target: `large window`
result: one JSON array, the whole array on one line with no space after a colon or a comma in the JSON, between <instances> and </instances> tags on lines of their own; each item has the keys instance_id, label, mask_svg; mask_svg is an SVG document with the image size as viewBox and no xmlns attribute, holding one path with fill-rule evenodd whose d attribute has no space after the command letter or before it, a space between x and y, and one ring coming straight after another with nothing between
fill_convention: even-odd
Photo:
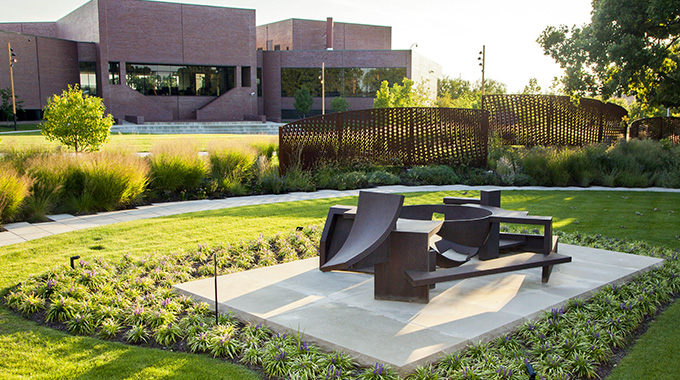
<instances>
[{"instance_id":1,"label":"large window","mask_svg":"<svg viewBox=\"0 0 680 380\"><path fill-rule=\"evenodd\" d=\"M193 66L158 65L148 64L126 63L126 78L128 86L146 95L206 96L219 96L233 88L235 79L235 67Z\"/></svg>"},{"instance_id":2,"label":"large window","mask_svg":"<svg viewBox=\"0 0 680 380\"><path fill-rule=\"evenodd\" d=\"M325 90L326 96L360 97L374 97L382 81L387 80L390 84L400 83L406 75L406 68L325 68ZM293 97L296 91L303 86L307 87L313 96L321 96L321 85L320 81L321 73L321 68L282 68L281 73L281 79L282 97Z\"/></svg>"},{"instance_id":3,"label":"large window","mask_svg":"<svg viewBox=\"0 0 680 380\"><path fill-rule=\"evenodd\" d=\"M80 87L84 94L93 95L93 96L97 95L97 85L96 66L96 62L79 62L80 76Z\"/></svg>"},{"instance_id":4,"label":"large window","mask_svg":"<svg viewBox=\"0 0 680 380\"><path fill-rule=\"evenodd\" d=\"M120 63L118 62L109 62L109 84L114 85L120 85Z\"/></svg>"}]
</instances>

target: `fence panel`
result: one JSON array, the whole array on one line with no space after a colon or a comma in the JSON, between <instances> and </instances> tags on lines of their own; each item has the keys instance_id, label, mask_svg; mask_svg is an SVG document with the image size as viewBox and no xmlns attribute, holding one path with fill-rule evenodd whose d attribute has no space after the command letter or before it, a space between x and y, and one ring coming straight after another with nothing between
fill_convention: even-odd
<instances>
[{"instance_id":1,"label":"fence panel","mask_svg":"<svg viewBox=\"0 0 680 380\"><path fill-rule=\"evenodd\" d=\"M318 164L331 162L344 163L355 161L369 161L376 164L402 164L408 166L438 163L459 164L463 163L476 166L486 166L488 131L488 113L482 110L439 108L386 108L344 112L318 116L297 121L280 127L279 134L280 167L283 173L292 165L300 163L304 169L311 168Z\"/></svg>"},{"instance_id":2,"label":"fence panel","mask_svg":"<svg viewBox=\"0 0 680 380\"><path fill-rule=\"evenodd\" d=\"M650 118L644 118L636 120L630 125L630 137L635 138L642 139L646 138L658 140L664 139L668 139L676 143L680 143L680 117L654 117Z\"/></svg>"},{"instance_id":3,"label":"fence panel","mask_svg":"<svg viewBox=\"0 0 680 380\"><path fill-rule=\"evenodd\" d=\"M625 136L625 128L621 124L623 116L627 115L627 111L622 107L609 103L605 104L598 100L590 99L581 99L578 106L574 105L568 96L536 95L485 95L483 101L483 108L489 112L489 128L492 133L496 132L502 139L504 144L532 146L569 145L577 146L614 140Z\"/></svg>"}]
</instances>

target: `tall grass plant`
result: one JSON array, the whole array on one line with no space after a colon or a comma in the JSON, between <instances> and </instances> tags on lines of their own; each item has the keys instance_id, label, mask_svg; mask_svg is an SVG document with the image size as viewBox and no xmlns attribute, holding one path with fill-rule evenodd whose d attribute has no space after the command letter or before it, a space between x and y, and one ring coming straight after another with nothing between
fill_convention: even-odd
<instances>
[{"instance_id":1,"label":"tall grass plant","mask_svg":"<svg viewBox=\"0 0 680 380\"><path fill-rule=\"evenodd\" d=\"M229 193L240 195L246 194L250 191L249 186L245 185L252 180L252 169L258 154L257 149L252 146L221 141L209 144L208 150L210 167L210 175L212 180L216 182L219 190Z\"/></svg>"},{"instance_id":2,"label":"tall grass plant","mask_svg":"<svg viewBox=\"0 0 680 380\"><path fill-rule=\"evenodd\" d=\"M149 189L157 196L168 196L173 193L182 192L190 192L197 189L208 172L208 168L204 159L198 156L199 152L195 143L191 140L172 140L170 141L165 141L153 146L149 157L150 173Z\"/></svg>"},{"instance_id":3,"label":"tall grass plant","mask_svg":"<svg viewBox=\"0 0 680 380\"><path fill-rule=\"evenodd\" d=\"M30 185L27 178L18 174L18 173L12 166L5 163L0 163L0 222L5 222L12 219L18 213L21 203L28 194Z\"/></svg>"}]
</instances>

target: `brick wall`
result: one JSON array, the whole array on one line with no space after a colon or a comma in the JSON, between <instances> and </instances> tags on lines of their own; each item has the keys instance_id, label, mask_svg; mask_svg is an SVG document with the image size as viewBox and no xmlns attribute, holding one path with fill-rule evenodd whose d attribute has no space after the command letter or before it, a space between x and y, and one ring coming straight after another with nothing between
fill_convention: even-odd
<instances>
[{"instance_id":1,"label":"brick wall","mask_svg":"<svg viewBox=\"0 0 680 380\"><path fill-rule=\"evenodd\" d=\"M326 31L327 21L320 21L296 19L291 19L268 24L257 27L257 47L266 50L273 50L274 45L280 45L282 51L288 47L292 50L326 50ZM391 50L391 27L333 22L333 50ZM266 40L272 40L272 49L267 49Z\"/></svg>"}]
</instances>

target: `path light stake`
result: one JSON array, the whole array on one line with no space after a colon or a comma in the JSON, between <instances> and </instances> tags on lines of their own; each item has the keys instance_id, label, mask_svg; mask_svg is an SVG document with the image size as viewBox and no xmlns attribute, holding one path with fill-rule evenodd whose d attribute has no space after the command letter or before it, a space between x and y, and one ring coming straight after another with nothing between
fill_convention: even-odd
<instances>
[{"instance_id":1,"label":"path light stake","mask_svg":"<svg viewBox=\"0 0 680 380\"><path fill-rule=\"evenodd\" d=\"M75 256L70 257L70 265L72 269L75 269L75 265L74 264L75 260L81 259L79 255L77 255Z\"/></svg>"},{"instance_id":2,"label":"path light stake","mask_svg":"<svg viewBox=\"0 0 680 380\"><path fill-rule=\"evenodd\" d=\"M537 375L529 361L526 359L525 358L525 363L527 371L529 376L529 380L535 380L536 376Z\"/></svg>"},{"instance_id":3,"label":"path light stake","mask_svg":"<svg viewBox=\"0 0 680 380\"><path fill-rule=\"evenodd\" d=\"M218 295L217 284L218 286L217 279L217 259L216 261L217 255L217 250L215 250L214 255L214 281L215 295L215 322L217 326L218 324L218 314L219 316L218 307Z\"/></svg>"}]
</instances>

